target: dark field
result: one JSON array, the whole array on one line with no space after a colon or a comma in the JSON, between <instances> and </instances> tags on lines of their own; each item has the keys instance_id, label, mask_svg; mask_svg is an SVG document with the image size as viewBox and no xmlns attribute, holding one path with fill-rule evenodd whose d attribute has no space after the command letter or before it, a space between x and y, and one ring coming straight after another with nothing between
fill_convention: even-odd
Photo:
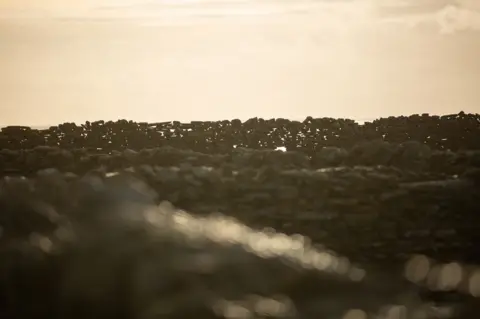
<instances>
[{"instance_id":1,"label":"dark field","mask_svg":"<svg viewBox=\"0 0 480 319\"><path fill-rule=\"evenodd\" d=\"M4 128L0 134L0 318L144 318L300 318L364 319L478 318L480 308L480 259L479 248L480 115L462 113L440 117L426 115L381 119L361 125L349 120L308 118L304 121L265 120L177 123L96 122L77 125L68 123L42 130L19 127Z\"/></svg>"}]
</instances>

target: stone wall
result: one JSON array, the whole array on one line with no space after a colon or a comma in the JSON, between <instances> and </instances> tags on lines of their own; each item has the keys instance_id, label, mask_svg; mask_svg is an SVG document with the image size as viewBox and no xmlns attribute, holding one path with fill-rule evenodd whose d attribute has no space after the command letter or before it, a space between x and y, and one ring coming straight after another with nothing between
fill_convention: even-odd
<instances>
[{"instance_id":1,"label":"stone wall","mask_svg":"<svg viewBox=\"0 0 480 319\"><path fill-rule=\"evenodd\" d=\"M35 130L28 127L4 127L0 134L0 149L27 149L39 146L58 146L64 149L81 148L111 150L129 149L138 150L166 146L191 150L203 153L227 153L235 147L243 147L252 149L286 147L287 150L298 151L311 155L320 149L327 146L350 148L361 142L381 139L388 142L397 143L408 141L416 141L438 150L453 150L478 149L480 142L480 114L467 114L463 113L445 116L414 115L407 117L395 117L385 118L361 125L352 120L344 119L320 118L316 119L309 117L302 122L283 119L273 119L267 120L254 118L242 123L240 120L207 122L193 122L189 123L171 122L148 124L122 120L115 122L100 121L78 125L66 123L43 130Z\"/></svg>"}]
</instances>

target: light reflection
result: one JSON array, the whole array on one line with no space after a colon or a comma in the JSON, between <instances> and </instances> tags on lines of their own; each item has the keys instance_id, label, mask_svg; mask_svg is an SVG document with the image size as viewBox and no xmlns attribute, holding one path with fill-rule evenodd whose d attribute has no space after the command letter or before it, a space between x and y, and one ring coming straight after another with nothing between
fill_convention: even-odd
<instances>
[{"instance_id":1,"label":"light reflection","mask_svg":"<svg viewBox=\"0 0 480 319\"><path fill-rule=\"evenodd\" d=\"M356 281L357 282L361 281L365 278L366 274L366 271L362 269L356 268L352 268L354 269L351 269L348 275L348 276L352 281Z\"/></svg>"},{"instance_id":2,"label":"light reflection","mask_svg":"<svg viewBox=\"0 0 480 319\"><path fill-rule=\"evenodd\" d=\"M422 255L413 256L405 265L405 275L406 279L418 285L424 286L433 291L446 291L455 292L463 294L468 294L474 297L480 297L480 267L476 265L461 264L457 262L452 262L444 264L435 262L434 260Z\"/></svg>"},{"instance_id":3,"label":"light reflection","mask_svg":"<svg viewBox=\"0 0 480 319\"><path fill-rule=\"evenodd\" d=\"M227 303L223 309L223 316L227 319L247 319L252 317L251 312L246 308L242 306L232 303Z\"/></svg>"},{"instance_id":4,"label":"light reflection","mask_svg":"<svg viewBox=\"0 0 480 319\"><path fill-rule=\"evenodd\" d=\"M476 270L470 277L468 283L468 289L470 294L475 297L480 297L480 270Z\"/></svg>"},{"instance_id":5,"label":"light reflection","mask_svg":"<svg viewBox=\"0 0 480 319\"><path fill-rule=\"evenodd\" d=\"M365 311L358 309L351 309L353 310L349 310L343 317L343 319L367 319L367 315Z\"/></svg>"},{"instance_id":6,"label":"light reflection","mask_svg":"<svg viewBox=\"0 0 480 319\"><path fill-rule=\"evenodd\" d=\"M37 233L32 233L29 238L30 242L33 246L37 247L46 253L50 253L52 251L53 247L53 242L47 237Z\"/></svg>"},{"instance_id":7,"label":"light reflection","mask_svg":"<svg viewBox=\"0 0 480 319\"><path fill-rule=\"evenodd\" d=\"M450 263L441 267L439 278L437 285L439 290L455 290L459 285L462 279L463 275L463 270L460 264L456 263Z\"/></svg>"},{"instance_id":8,"label":"light reflection","mask_svg":"<svg viewBox=\"0 0 480 319\"><path fill-rule=\"evenodd\" d=\"M295 312L295 308L292 301L287 296L280 296L266 297L255 295L248 295L242 300L218 300L213 304L212 308L217 315L226 318L262 318L266 317L271 318L290 318Z\"/></svg>"},{"instance_id":9,"label":"light reflection","mask_svg":"<svg viewBox=\"0 0 480 319\"><path fill-rule=\"evenodd\" d=\"M215 214L208 217L195 217L184 211L176 210L170 205L163 203L156 209L149 209L144 212L145 221L157 227L165 229L165 225L176 231L192 244L196 244L205 238L221 245L240 245L246 250L263 258L285 258L305 268L348 275L353 281L362 281L365 275L365 271L352 265L347 257L337 257L332 253L312 247L309 240L305 237L300 235L287 236L286 234L277 233L271 228L263 232L254 230L240 223L233 218Z\"/></svg>"},{"instance_id":10,"label":"light reflection","mask_svg":"<svg viewBox=\"0 0 480 319\"><path fill-rule=\"evenodd\" d=\"M407 262L405 271L405 275L408 280L415 283L419 283L427 278L427 276L430 270L430 261L426 256L420 255L414 257L409 261Z\"/></svg>"},{"instance_id":11,"label":"light reflection","mask_svg":"<svg viewBox=\"0 0 480 319\"><path fill-rule=\"evenodd\" d=\"M385 317L384 319L407 319L407 308L404 306L390 306L386 312Z\"/></svg>"}]
</instances>

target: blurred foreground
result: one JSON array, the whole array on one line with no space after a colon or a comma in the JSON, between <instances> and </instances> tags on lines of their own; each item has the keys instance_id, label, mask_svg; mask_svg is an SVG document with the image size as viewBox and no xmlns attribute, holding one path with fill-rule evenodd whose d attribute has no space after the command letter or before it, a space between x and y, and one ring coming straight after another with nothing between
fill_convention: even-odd
<instances>
[{"instance_id":1,"label":"blurred foreground","mask_svg":"<svg viewBox=\"0 0 480 319\"><path fill-rule=\"evenodd\" d=\"M421 256L414 257L403 272L400 265L387 265L379 263L356 263L321 246L312 244L306 237L299 235L287 236L269 229L259 233L229 217L216 214L207 217L195 216L174 208L166 202L158 203L159 195L132 173L113 174L103 177L89 174L80 179L49 169L33 179L5 178L2 183L0 197L2 235L0 242L2 263L0 267L0 297L2 317L7 318L233 318L341 318L345 319L370 318L400 319L409 318L475 318L480 308L480 272L475 267L453 263L442 264Z\"/></svg>"},{"instance_id":2,"label":"blurred foreground","mask_svg":"<svg viewBox=\"0 0 480 319\"><path fill-rule=\"evenodd\" d=\"M302 123L285 119L179 123L96 122L78 126L70 122L41 131L22 127L3 128L0 137L0 259L0 317L13 319L160 318L198 318L399 319L478 318L480 307L479 201L480 191L479 114L462 114L438 117L426 115L383 119L361 125L349 120L306 118Z\"/></svg>"}]
</instances>

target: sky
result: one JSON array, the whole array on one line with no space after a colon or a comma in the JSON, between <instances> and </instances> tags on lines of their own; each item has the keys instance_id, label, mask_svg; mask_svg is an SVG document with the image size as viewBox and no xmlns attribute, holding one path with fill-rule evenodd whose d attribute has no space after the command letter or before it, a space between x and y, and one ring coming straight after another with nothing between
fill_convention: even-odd
<instances>
[{"instance_id":1,"label":"sky","mask_svg":"<svg viewBox=\"0 0 480 319\"><path fill-rule=\"evenodd\" d=\"M461 111L480 113L480 4L475 0L462 0L460 4L447 0L416 0L404 5L398 0L178 0L0 0L0 125L21 125L42 126L68 122L126 119L151 122L175 120L186 121L260 117L302 119L307 116L351 118L361 120L386 116L418 113L447 114Z\"/></svg>"}]
</instances>

